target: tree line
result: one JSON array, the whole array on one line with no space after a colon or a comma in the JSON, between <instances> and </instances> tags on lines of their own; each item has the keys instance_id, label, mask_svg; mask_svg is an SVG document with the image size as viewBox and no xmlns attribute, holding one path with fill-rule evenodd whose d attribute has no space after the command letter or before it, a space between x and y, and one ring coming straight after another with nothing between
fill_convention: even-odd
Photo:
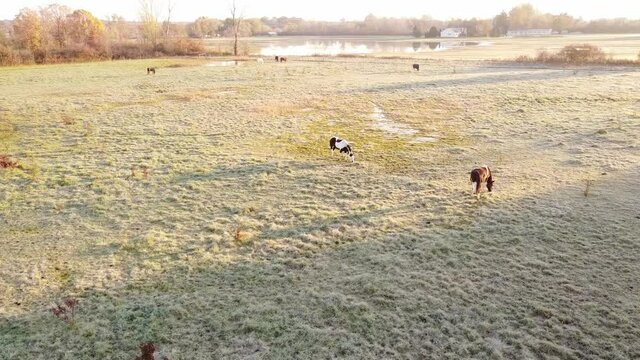
<instances>
[{"instance_id":1,"label":"tree line","mask_svg":"<svg viewBox=\"0 0 640 360\"><path fill-rule=\"evenodd\" d=\"M442 28L453 27L463 27L467 29L467 36L476 37L505 36L509 30L534 28L551 29L559 33L566 32L595 33L640 33L640 20L618 19L606 19L586 21L564 13L555 15L538 11L530 4L522 4L488 19L454 19L443 21L424 16L417 18L393 18L368 15L363 21L311 21L294 17L260 18L244 20L239 32L243 37L269 34L274 32L280 35L328 35L412 35L416 37L437 37ZM200 17L186 27L188 36L195 38L203 38L221 36L229 36L231 26L230 19L222 20L206 17Z\"/></svg>"},{"instance_id":2,"label":"tree line","mask_svg":"<svg viewBox=\"0 0 640 360\"><path fill-rule=\"evenodd\" d=\"M618 19L607 19L587 21L563 13L555 15L538 11L530 4L519 5L490 19L454 19L443 21L424 16L417 18L397 18L368 16L361 21L312 21L294 17L267 17L246 19L232 6L228 19L217 19L203 16L188 23L171 22L173 3L169 0L162 3L163 9L158 9L158 3L153 0L140 0L140 11L138 21L130 22L117 14L100 20L88 11L54 4L37 9L23 8L13 20L0 22L0 65L28 63L45 63L76 60L133 58L167 55L190 55L203 53L205 49L200 39L218 37L229 37L234 39L227 51L231 54L239 54L238 38L273 34L284 35L344 35L385 35L427 37L438 37L441 29L448 27L465 27L469 37L503 36L511 29L546 28L559 32L606 33L640 33L640 20ZM165 14L161 20L159 13Z\"/></svg>"}]
</instances>

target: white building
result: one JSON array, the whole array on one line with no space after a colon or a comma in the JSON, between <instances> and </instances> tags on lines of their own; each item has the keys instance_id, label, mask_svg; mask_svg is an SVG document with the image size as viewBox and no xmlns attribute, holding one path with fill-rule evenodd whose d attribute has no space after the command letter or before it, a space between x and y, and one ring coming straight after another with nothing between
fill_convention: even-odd
<instances>
[{"instance_id":1,"label":"white building","mask_svg":"<svg viewBox=\"0 0 640 360\"><path fill-rule=\"evenodd\" d=\"M507 32L507 36L512 37L529 37L544 36L548 36L552 35L552 29L518 29L514 30L510 30Z\"/></svg>"},{"instance_id":2,"label":"white building","mask_svg":"<svg viewBox=\"0 0 640 360\"><path fill-rule=\"evenodd\" d=\"M445 38L457 38L462 36L466 36L467 32L467 28L444 28L440 33L440 37Z\"/></svg>"}]
</instances>

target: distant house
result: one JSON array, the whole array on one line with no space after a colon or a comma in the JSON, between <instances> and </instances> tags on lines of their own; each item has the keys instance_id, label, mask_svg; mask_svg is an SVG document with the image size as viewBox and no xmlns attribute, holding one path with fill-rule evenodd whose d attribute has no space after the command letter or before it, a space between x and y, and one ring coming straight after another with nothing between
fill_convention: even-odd
<instances>
[{"instance_id":1,"label":"distant house","mask_svg":"<svg viewBox=\"0 0 640 360\"><path fill-rule=\"evenodd\" d=\"M440 37L445 38L456 38L467 35L467 29L465 28L444 28L440 33Z\"/></svg>"},{"instance_id":2,"label":"distant house","mask_svg":"<svg viewBox=\"0 0 640 360\"><path fill-rule=\"evenodd\" d=\"M552 35L553 31L552 29L517 29L515 30L510 30L507 32L507 36L514 37L529 37L544 36L548 36Z\"/></svg>"}]
</instances>

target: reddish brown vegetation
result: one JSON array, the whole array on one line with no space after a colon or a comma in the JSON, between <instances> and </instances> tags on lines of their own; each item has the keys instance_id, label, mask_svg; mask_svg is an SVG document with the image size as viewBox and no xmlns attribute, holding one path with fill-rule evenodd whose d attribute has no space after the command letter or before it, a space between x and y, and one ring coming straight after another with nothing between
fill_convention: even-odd
<instances>
[{"instance_id":1,"label":"reddish brown vegetation","mask_svg":"<svg viewBox=\"0 0 640 360\"><path fill-rule=\"evenodd\" d=\"M12 160L6 155L4 155L0 154L0 168L21 168L21 166L16 162Z\"/></svg>"},{"instance_id":2,"label":"reddish brown vegetation","mask_svg":"<svg viewBox=\"0 0 640 360\"><path fill-rule=\"evenodd\" d=\"M67 114L63 114L62 116L61 114L62 121L64 125L71 125L75 124L75 120L71 115Z\"/></svg>"},{"instance_id":3,"label":"reddish brown vegetation","mask_svg":"<svg viewBox=\"0 0 640 360\"><path fill-rule=\"evenodd\" d=\"M234 238L236 241L240 241L241 239L241 233L239 225L238 227L236 227L235 231Z\"/></svg>"},{"instance_id":4,"label":"reddish brown vegetation","mask_svg":"<svg viewBox=\"0 0 640 360\"><path fill-rule=\"evenodd\" d=\"M153 343L144 343L140 345L141 356L136 357L135 360L155 360L154 354L155 350L155 347Z\"/></svg>"},{"instance_id":5,"label":"reddish brown vegetation","mask_svg":"<svg viewBox=\"0 0 640 360\"><path fill-rule=\"evenodd\" d=\"M75 311L76 308L79 304L79 300L72 298L67 298L63 305L55 304L51 309L52 313L58 318L68 323L72 323L74 321Z\"/></svg>"},{"instance_id":6,"label":"reddish brown vegetation","mask_svg":"<svg viewBox=\"0 0 640 360\"><path fill-rule=\"evenodd\" d=\"M141 355L135 358L135 360L155 360L155 356L154 355L155 351L155 347L153 343L149 342L148 343L144 343L140 345L140 347ZM163 356L162 360L168 360L168 358Z\"/></svg>"}]
</instances>

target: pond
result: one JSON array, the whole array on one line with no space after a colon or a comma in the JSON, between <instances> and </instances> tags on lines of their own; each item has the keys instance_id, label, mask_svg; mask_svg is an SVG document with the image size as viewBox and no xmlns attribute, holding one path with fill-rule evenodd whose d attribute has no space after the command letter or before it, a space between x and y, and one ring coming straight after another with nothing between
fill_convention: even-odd
<instances>
[{"instance_id":1,"label":"pond","mask_svg":"<svg viewBox=\"0 0 640 360\"><path fill-rule=\"evenodd\" d=\"M287 39L260 40L251 43L256 55L269 56L281 55L288 56L302 56L321 55L328 56L391 53L400 54L423 53L438 51L443 51L481 46L490 46L491 44L487 42L459 40L433 41L395 40L347 39L333 39L285 38Z\"/></svg>"}]
</instances>

